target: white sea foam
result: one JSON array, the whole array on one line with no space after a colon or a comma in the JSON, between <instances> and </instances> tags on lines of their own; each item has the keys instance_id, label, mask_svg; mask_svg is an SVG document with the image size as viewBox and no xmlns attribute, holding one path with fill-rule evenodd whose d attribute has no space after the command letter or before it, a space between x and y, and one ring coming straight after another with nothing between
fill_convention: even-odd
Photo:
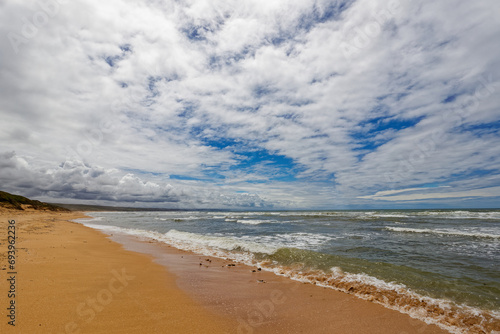
<instances>
[{"instance_id":1,"label":"white sea foam","mask_svg":"<svg viewBox=\"0 0 500 334\"><path fill-rule=\"evenodd\" d=\"M187 217L169 217L167 218L155 217L154 220L166 221L175 222L180 222L194 220L203 219L203 217L198 217L191 216Z\"/></svg>"},{"instance_id":2,"label":"white sea foam","mask_svg":"<svg viewBox=\"0 0 500 334\"><path fill-rule=\"evenodd\" d=\"M292 211L288 212L280 212L272 213L281 216L306 216L304 217L313 216L331 216L338 215L338 213L334 212L320 212L322 211L316 212L305 212L301 211L293 212L295 211Z\"/></svg>"},{"instance_id":3,"label":"white sea foam","mask_svg":"<svg viewBox=\"0 0 500 334\"><path fill-rule=\"evenodd\" d=\"M327 243L332 240L341 237L332 237L319 234L299 232L301 233L286 233L271 235L247 236L238 237L239 240L265 244L275 249L284 248L295 248L309 250L316 250L320 246Z\"/></svg>"},{"instance_id":4,"label":"white sea foam","mask_svg":"<svg viewBox=\"0 0 500 334\"><path fill-rule=\"evenodd\" d=\"M239 223L251 225L257 225L265 223L275 223L278 221L274 220L266 220L248 219L239 219L235 221L238 223Z\"/></svg>"},{"instance_id":5,"label":"white sea foam","mask_svg":"<svg viewBox=\"0 0 500 334\"><path fill-rule=\"evenodd\" d=\"M461 236L481 238L500 239L500 235L496 234L487 233L470 231L463 231L448 229L427 229L429 228L422 229L410 228L394 227L386 227L387 230L395 232L412 233L436 234L440 235Z\"/></svg>"},{"instance_id":6,"label":"white sea foam","mask_svg":"<svg viewBox=\"0 0 500 334\"><path fill-rule=\"evenodd\" d=\"M88 222L94 222L101 221L105 218L101 216L100 217L84 218L75 219L74 221L79 223L86 224ZM89 215L91 214L90 212Z\"/></svg>"},{"instance_id":7,"label":"white sea foam","mask_svg":"<svg viewBox=\"0 0 500 334\"><path fill-rule=\"evenodd\" d=\"M445 299L434 298L423 296L413 291L402 284L384 281L372 276L364 274L355 274L344 272L340 267L335 267L331 268L331 274L318 274L318 272L308 273L298 272L293 269L284 269L281 267L276 267L269 270L278 275L285 276L298 281L306 283L312 283L319 286L339 290L348 293L352 293L358 297L367 300L380 304L388 308L407 314L416 319L421 320L428 324L434 324L454 334L465 334L469 333L469 329L459 325L461 317L465 319L471 316L475 316L486 321L485 315L491 319L500 320L500 312L489 312L485 314L482 310L464 305L457 305ZM397 302L400 299L406 301L402 304ZM435 313L436 307L443 311ZM373 290L367 289L372 286ZM426 304L426 308L421 306ZM453 322L458 325L452 325Z\"/></svg>"},{"instance_id":8,"label":"white sea foam","mask_svg":"<svg viewBox=\"0 0 500 334\"><path fill-rule=\"evenodd\" d=\"M370 216L384 218L406 218L410 217L408 215L400 214L374 214Z\"/></svg>"},{"instance_id":9,"label":"white sea foam","mask_svg":"<svg viewBox=\"0 0 500 334\"><path fill-rule=\"evenodd\" d=\"M186 216L183 216L179 217L172 217L171 219L175 221L182 221L197 220L205 218L206 217L200 216L192 216L184 217Z\"/></svg>"},{"instance_id":10,"label":"white sea foam","mask_svg":"<svg viewBox=\"0 0 500 334\"><path fill-rule=\"evenodd\" d=\"M213 255L212 251L231 251L235 250L244 251L252 253L262 253L271 254L280 248L287 247L312 250L331 241L334 237L311 233L285 233L268 236L244 236L240 237L230 236L222 236L219 234L208 235L179 231L173 229L165 233L150 231L139 229L123 228L114 226L93 224L86 221L81 221L81 223L89 227L100 230L107 233L119 233L126 234L148 239L152 239L169 244L181 249L199 252L206 255Z\"/></svg>"},{"instance_id":11,"label":"white sea foam","mask_svg":"<svg viewBox=\"0 0 500 334\"><path fill-rule=\"evenodd\" d=\"M303 248L311 248L311 246L317 246L325 244L335 238L326 235L310 233L300 232L298 233L277 234L276 237L281 238L284 242L285 245L289 245L286 247Z\"/></svg>"},{"instance_id":12,"label":"white sea foam","mask_svg":"<svg viewBox=\"0 0 500 334\"><path fill-rule=\"evenodd\" d=\"M216 250L231 251L235 250L244 251L252 253L264 253L271 254L275 252L278 248L248 240L241 239L222 236L203 235L194 233L178 231L173 229L165 233L136 229L124 228L106 225L100 225L82 222L86 226L109 233L119 233L131 235L143 238L155 240L169 244L181 249L204 253L208 251L212 256L212 252Z\"/></svg>"},{"instance_id":13,"label":"white sea foam","mask_svg":"<svg viewBox=\"0 0 500 334\"><path fill-rule=\"evenodd\" d=\"M247 241L229 237L225 237L205 235L174 230L169 230L161 239L161 241L166 241L172 243L184 245L189 244L195 245L196 248L204 248L228 250L230 251L235 250L245 251L253 253L264 253L271 254L275 252L276 248L255 242Z\"/></svg>"},{"instance_id":14,"label":"white sea foam","mask_svg":"<svg viewBox=\"0 0 500 334\"><path fill-rule=\"evenodd\" d=\"M485 212L481 211L474 211L458 210L456 211L418 211L413 214L419 216L426 216L443 218L454 219L479 219L500 220L500 211L489 211Z\"/></svg>"},{"instance_id":15,"label":"white sea foam","mask_svg":"<svg viewBox=\"0 0 500 334\"><path fill-rule=\"evenodd\" d=\"M454 334L468 334L470 329L463 326L462 320L472 317L477 317L483 321L498 321L500 317L500 312L492 311L485 313L480 309L464 305L456 305L448 300L424 296L417 293L408 288L403 284L392 282L387 282L372 276L364 274L356 274L345 272L340 267L331 267L331 274L318 272L305 272L279 266L268 266L262 262L263 269L288 278L305 283L311 283L321 287L330 288L353 294L360 298L380 304L386 307L409 315L413 318L421 320L428 324L434 324ZM436 308L443 311L436 313ZM480 329L477 333L485 333Z\"/></svg>"},{"instance_id":16,"label":"white sea foam","mask_svg":"<svg viewBox=\"0 0 500 334\"><path fill-rule=\"evenodd\" d=\"M121 233L128 234L127 231L132 230L115 226L97 224L93 224L94 220L92 219L77 219L74 221L80 223L83 225L100 231L104 232L108 234L113 233Z\"/></svg>"}]
</instances>

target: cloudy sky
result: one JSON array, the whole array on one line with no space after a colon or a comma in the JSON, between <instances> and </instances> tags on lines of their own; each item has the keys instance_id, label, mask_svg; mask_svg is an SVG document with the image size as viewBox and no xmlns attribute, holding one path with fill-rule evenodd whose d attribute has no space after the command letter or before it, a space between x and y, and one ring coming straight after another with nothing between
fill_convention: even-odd
<instances>
[{"instance_id":1,"label":"cloudy sky","mask_svg":"<svg viewBox=\"0 0 500 334\"><path fill-rule=\"evenodd\" d=\"M496 0L461 1L303 0L217 0L105 0L0 0L0 189L51 202L84 203L174 208L327 208L500 207L500 3Z\"/></svg>"}]
</instances>

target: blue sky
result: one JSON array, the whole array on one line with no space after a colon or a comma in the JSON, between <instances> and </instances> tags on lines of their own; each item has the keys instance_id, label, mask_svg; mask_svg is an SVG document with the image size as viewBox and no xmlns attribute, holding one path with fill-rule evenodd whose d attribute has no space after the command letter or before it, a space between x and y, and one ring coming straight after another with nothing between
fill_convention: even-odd
<instances>
[{"instance_id":1,"label":"blue sky","mask_svg":"<svg viewBox=\"0 0 500 334\"><path fill-rule=\"evenodd\" d=\"M466 1L385 1L367 0L345 1L135 1L22 1L7 0L0 3L0 189L47 201L174 208L325 209L500 207L500 43L499 5L495 0Z\"/></svg>"}]
</instances>

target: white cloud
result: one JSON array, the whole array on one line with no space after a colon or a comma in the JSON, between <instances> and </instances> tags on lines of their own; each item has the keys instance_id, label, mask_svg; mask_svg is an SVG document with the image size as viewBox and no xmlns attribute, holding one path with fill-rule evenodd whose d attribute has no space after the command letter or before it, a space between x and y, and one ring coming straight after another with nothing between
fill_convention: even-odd
<instances>
[{"instance_id":1,"label":"white cloud","mask_svg":"<svg viewBox=\"0 0 500 334\"><path fill-rule=\"evenodd\" d=\"M209 184L201 182L187 182L165 179L158 179L150 175L144 175L140 177L132 173L125 173L116 169L108 169L83 163L79 161L67 161L51 168L42 168L34 166L25 160L19 157L14 152L0 153L1 162L0 179L3 189L21 192L26 195L66 203L76 202L80 203L124 205L177 208L225 208L272 207L273 203L265 200L254 194L240 194L232 190L218 189Z\"/></svg>"},{"instance_id":2,"label":"white cloud","mask_svg":"<svg viewBox=\"0 0 500 334\"><path fill-rule=\"evenodd\" d=\"M383 198L383 196L393 195L399 193L406 192L421 191L427 189L425 188L408 188L406 189L393 190L385 191L379 191L375 194L373 195L364 196L360 196L357 198L374 199ZM443 187L447 187L449 186L445 186ZM440 187L438 188L443 188L441 187Z\"/></svg>"},{"instance_id":3,"label":"white cloud","mask_svg":"<svg viewBox=\"0 0 500 334\"><path fill-rule=\"evenodd\" d=\"M224 191L224 206L267 198L266 202L289 207L364 205L381 193L383 198L392 191L435 184L462 192L499 185L500 148L497 144L500 98L500 45L496 42L500 26L492 10L497 4L492 0L458 3L454 1L387 2L370 0L297 2L291 1L157 1L139 2L86 0L69 2L8 0L0 4L0 36L22 36L15 48L9 38L0 39L0 152L17 151L15 168L2 169L0 176L16 177L2 185L27 193L29 182L51 189L59 187L81 192L88 176L59 167L60 162L73 161L104 170L108 181L101 175L87 194L106 194L106 200L175 201L184 205L205 205L210 192ZM294 160L293 169L255 160L250 167L240 162L249 160L240 153L263 150ZM200 180L197 189L207 188L207 194L198 196L198 191L181 191L187 183L168 188L168 175L184 175ZM46 11L47 20L33 30L32 36L22 37L36 16L42 17ZM272 181L291 172L296 180ZM231 197L228 193L252 191L250 195ZM117 195L118 190L135 194L126 199ZM41 3L54 4L44 12ZM45 181L37 184L34 174ZM345 52L348 44L354 52Z\"/></svg>"},{"instance_id":4,"label":"white cloud","mask_svg":"<svg viewBox=\"0 0 500 334\"><path fill-rule=\"evenodd\" d=\"M417 200L438 199L462 198L469 197L500 197L500 187L488 187L490 188L474 189L475 190L448 192L444 193L440 192L414 194L396 195L387 196L387 195L377 193L377 194L370 196L364 196L359 198L368 198L376 200L393 201L413 201Z\"/></svg>"}]
</instances>

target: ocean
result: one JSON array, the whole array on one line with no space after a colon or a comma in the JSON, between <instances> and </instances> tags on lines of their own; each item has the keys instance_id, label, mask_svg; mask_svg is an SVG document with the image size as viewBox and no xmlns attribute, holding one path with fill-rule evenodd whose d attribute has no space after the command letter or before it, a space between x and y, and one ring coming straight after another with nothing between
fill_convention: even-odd
<instances>
[{"instance_id":1,"label":"ocean","mask_svg":"<svg viewBox=\"0 0 500 334\"><path fill-rule=\"evenodd\" d=\"M405 313L429 323L433 323L453 333L500 333L500 210L380 210L376 211L237 211L97 212L89 214L93 219L83 219L78 222L109 234L122 233L163 242L181 249L249 264L295 280L343 291Z\"/></svg>"}]
</instances>

